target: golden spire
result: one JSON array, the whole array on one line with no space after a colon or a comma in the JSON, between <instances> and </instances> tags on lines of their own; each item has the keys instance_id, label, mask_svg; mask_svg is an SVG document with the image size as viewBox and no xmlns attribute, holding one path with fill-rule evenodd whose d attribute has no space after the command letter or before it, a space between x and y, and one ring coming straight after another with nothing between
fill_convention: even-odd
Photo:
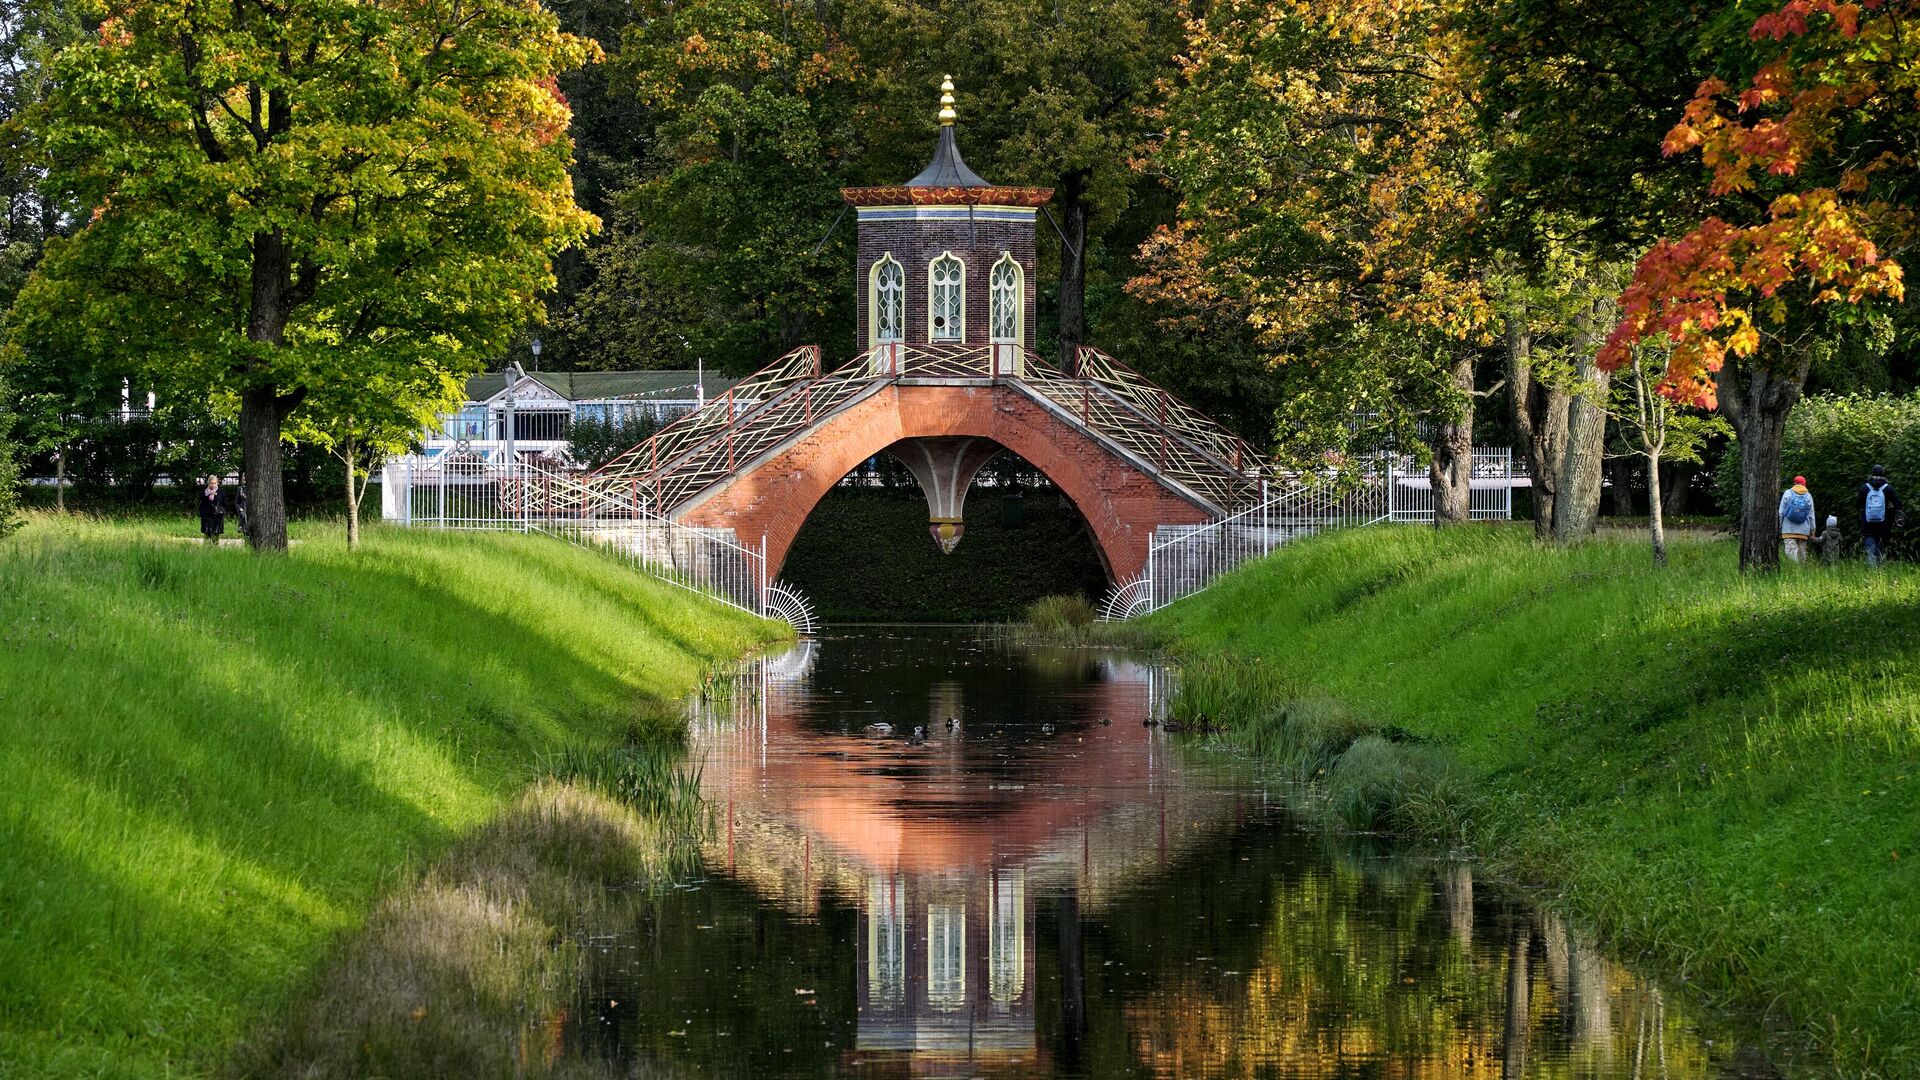
<instances>
[{"instance_id":1,"label":"golden spire","mask_svg":"<svg viewBox=\"0 0 1920 1080\"><path fill-rule=\"evenodd\" d=\"M954 107L955 101L953 94L954 86L951 75L943 76L941 88L940 110L938 116L941 126L949 126L953 125L957 117Z\"/></svg>"}]
</instances>

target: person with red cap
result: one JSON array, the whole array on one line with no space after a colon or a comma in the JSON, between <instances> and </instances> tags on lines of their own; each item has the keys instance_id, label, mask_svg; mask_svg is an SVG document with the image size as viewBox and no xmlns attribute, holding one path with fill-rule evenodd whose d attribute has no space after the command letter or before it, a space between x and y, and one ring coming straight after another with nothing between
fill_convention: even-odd
<instances>
[{"instance_id":1,"label":"person with red cap","mask_svg":"<svg viewBox=\"0 0 1920 1080\"><path fill-rule=\"evenodd\" d=\"M1784 554L1786 558L1797 563L1804 562L1809 541L1816 531L1815 507L1804 476L1795 476L1793 483L1782 495L1778 510L1778 518Z\"/></svg>"}]
</instances>

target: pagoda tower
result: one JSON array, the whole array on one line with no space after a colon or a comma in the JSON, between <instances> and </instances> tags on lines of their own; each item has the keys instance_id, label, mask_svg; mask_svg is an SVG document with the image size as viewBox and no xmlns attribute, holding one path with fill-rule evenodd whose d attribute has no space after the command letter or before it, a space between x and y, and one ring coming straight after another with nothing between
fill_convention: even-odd
<instances>
[{"instance_id":1,"label":"pagoda tower","mask_svg":"<svg viewBox=\"0 0 1920 1080\"><path fill-rule=\"evenodd\" d=\"M954 85L948 76L941 83L938 136L931 163L905 184L842 189L842 196L857 212L857 344L878 373L902 374L908 350L933 362L925 367L973 377L1020 377L1035 339L1036 214L1053 193L1049 188L998 186L983 179L966 164L956 143ZM966 492L978 470L1002 448L983 438L919 438L888 448L913 471L929 500L931 535L950 554L963 534L962 512Z\"/></svg>"}]
</instances>

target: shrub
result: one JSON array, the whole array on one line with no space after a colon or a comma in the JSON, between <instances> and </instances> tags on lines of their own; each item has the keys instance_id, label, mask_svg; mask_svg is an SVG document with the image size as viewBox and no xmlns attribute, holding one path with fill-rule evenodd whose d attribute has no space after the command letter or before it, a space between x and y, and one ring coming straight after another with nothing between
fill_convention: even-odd
<instances>
[{"instance_id":1,"label":"shrub","mask_svg":"<svg viewBox=\"0 0 1920 1080\"><path fill-rule=\"evenodd\" d=\"M570 454L577 463L589 469L600 468L621 454L645 441L663 425L647 414L639 414L623 422L584 417L572 420L568 433Z\"/></svg>"},{"instance_id":2,"label":"shrub","mask_svg":"<svg viewBox=\"0 0 1920 1080\"><path fill-rule=\"evenodd\" d=\"M1054 634L1083 629L1093 624L1097 616L1086 598L1076 595L1055 595L1041 598L1026 608L1026 622L1033 628L1043 633Z\"/></svg>"},{"instance_id":3,"label":"shrub","mask_svg":"<svg viewBox=\"0 0 1920 1080\"><path fill-rule=\"evenodd\" d=\"M19 466L12 440L7 437L8 418L0 414L0 539L8 536L23 523L17 512L19 508Z\"/></svg>"}]
</instances>

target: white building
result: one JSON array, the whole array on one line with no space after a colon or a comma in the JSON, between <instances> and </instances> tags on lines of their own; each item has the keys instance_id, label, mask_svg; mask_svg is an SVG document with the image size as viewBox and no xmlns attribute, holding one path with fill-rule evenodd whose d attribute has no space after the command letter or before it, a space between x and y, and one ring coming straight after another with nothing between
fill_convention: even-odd
<instances>
[{"instance_id":1,"label":"white building","mask_svg":"<svg viewBox=\"0 0 1920 1080\"><path fill-rule=\"evenodd\" d=\"M482 461L503 461L509 441L517 458L565 459L570 442L569 432L576 419L634 428L636 443L652 430L699 407L708 399L723 393L738 380L709 373L681 370L590 372L525 372L517 363L505 371L474 376L466 382L466 400L460 409L444 416L439 426L424 435L419 457L431 462L451 452Z\"/></svg>"}]
</instances>

